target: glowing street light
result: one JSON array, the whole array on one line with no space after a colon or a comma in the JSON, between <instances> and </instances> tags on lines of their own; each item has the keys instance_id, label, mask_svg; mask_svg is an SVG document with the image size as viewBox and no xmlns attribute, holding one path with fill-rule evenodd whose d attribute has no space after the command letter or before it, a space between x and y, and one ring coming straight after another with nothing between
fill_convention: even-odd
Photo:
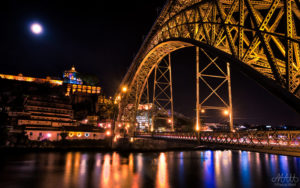
<instances>
[{"instance_id":1,"label":"glowing street light","mask_svg":"<svg viewBox=\"0 0 300 188\"><path fill-rule=\"evenodd\" d=\"M118 95L115 100L114 103L117 104L121 99L121 97L122 96Z\"/></svg>"},{"instance_id":2,"label":"glowing street light","mask_svg":"<svg viewBox=\"0 0 300 188\"><path fill-rule=\"evenodd\" d=\"M172 123L172 119L168 119L168 123L171 124Z\"/></svg>"},{"instance_id":3,"label":"glowing street light","mask_svg":"<svg viewBox=\"0 0 300 188\"><path fill-rule=\"evenodd\" d=\"M111 135L111 132L110 131L106 131L106 135L109 136Z\"/></svg>"},{"instance_id":4,"label":"glowing street light","mask_svg":"<svg viewBox=\"0 0 300 188\"><path fill-rule=\"evenodd\" d=\"M125 93L127 92L127 87L125 85L122 89L122 92Z\"/></svg>"},{"instance_id":5,"label":"glowing street light","mask_svg":"<svg viewBox=\"0 0 300 188\"><path fill-rule=\"evenodd\" d=\"M38 23L33 23L30 28L33 33L37 35L41 34L43 31L43 30L42 26Z\"/></svg>"},{"instance_id":6,"label":"glowing street light","mask_svg":"<svg viewBox=\"0 0 300 188\"><path fill-rule=\"evenodd\" d=\"M205 109L201 109L201 113L205 113Z\"/></svg>"},{"instance_id":7,"label":"glowing street light","mask_svg":"<svg viewBox=\"0 0 300 188\"><path fill-rule=\"evenodd\" d=\"M224 115L228 116L226 115L229 115L229 111L228 110L224 110L223 114L224 112Z\"/></svg>"},{"instance_id":8,"label":"glowing street light","mask_svg":"<svg viewBox=\"0 0 300 188\"><path fill-rule=\"evenodd\" d=\"M200 130L200 128L198 124L197 124L195 129L196 129L197 132L201 131Z\"/></svg>"}]
</instances>

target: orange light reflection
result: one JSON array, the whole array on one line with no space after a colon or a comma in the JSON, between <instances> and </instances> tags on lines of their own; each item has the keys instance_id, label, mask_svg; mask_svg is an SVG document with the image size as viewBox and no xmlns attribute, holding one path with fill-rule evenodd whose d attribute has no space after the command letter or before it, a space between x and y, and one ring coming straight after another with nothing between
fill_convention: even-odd
<instances>
[{"instance_id":1,"label":"orange light reflection","mask_svg":"<svg viewBox=\"0 0 300 188\"><path fill-rule=\"evenodd\" d=\"M168 176L168 171L167 166L165 153L161 153L158 160L158 167L156 179L156 187L166 188L169 187Z\"/></svg>"}]
</instances>

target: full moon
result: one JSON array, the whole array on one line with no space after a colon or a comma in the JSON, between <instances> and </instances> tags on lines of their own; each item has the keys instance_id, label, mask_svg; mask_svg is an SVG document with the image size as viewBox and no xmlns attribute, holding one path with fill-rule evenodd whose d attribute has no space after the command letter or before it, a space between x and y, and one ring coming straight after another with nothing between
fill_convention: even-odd
<instances>
[{"instance_id":1,"label":"full moon","mask_svg":"<svg viewBox=\"0 0 300 188\"><path fill-rule=\"evenodd\" d=\"M38 23L35 23L31 25L31 31L35 34L41 34L43 30L42 26Z\"/></svg>"}]
</instances>

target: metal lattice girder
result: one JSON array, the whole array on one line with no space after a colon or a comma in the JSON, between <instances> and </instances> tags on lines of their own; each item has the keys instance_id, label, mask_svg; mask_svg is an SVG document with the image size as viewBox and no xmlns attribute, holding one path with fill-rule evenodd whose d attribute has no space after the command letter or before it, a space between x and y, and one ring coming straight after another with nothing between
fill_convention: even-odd
<instances>
[{"instance_id":1,"label":"metal lattice girder","mask_svg":"<svg viewBox=\"0 0 300 188\"><path fill-rule=\"evenodd\" d=\"M166 114L168 119L171 118L171 127L173 131L174 129L173 106L173 94L172 81L171 60L171 54L169 54L167 60L164 58L160 63L155 66L154 71L154 83L153 94L153 98L152 102L154 107L158 108L158 110ZM155 116L154 114L152 122L154 123ZM170 116L169 114L170 111Z\"/></svg>"},{"instance_id":2,"label":"metal lattice girder","mask_svg":"<svg viewBox=\"0 0 300 188\"><path fill-rule=\"evenodd\" d=\"M196 76L197 87L196 96L197 99L196 104L196 130L201 130L200 111L208 109L223 110L228 110L229 124L230 131L233 131L233 117L232 106L231 85L230 68L228 62L227 65L226 70L223 70L219 64L218 59L219 57L212 58L204 49L200 49L207 59L209 63L201 69L199 69L199 47L196 47L196 71L197 69ZM209 92L201 101L200 96L201 92L199 92L199 77L204 84L209 90ZM223 87L227 87L228 91L227 95L228 99L225 99L225 97L219 94L219 90ZM214 105L208 104L208 100L215 96L219 100L215 100L216 103ZM212 85L207 79L213 80L216 85ZM215 68L217 70L213 72L211 71L207 71L211 68Z\"/></svg>"},{"instance_id":3,"label":"metal lattice girder","mask_svg":"<svg viewBox=\"0 0 300 188\"><path fill-rule=\"evenodd\" d=\"M137 132L136 135L138 137L161 139L180 142L184 143L197 144L210 144L219 146L224 148L231 149L240 149L261 152L266 152L280 154L285 155L289 155L300 156L300 131L286 131L282 130L276 131L255 131L250 131L226 132L217 131L219 132L183 133L169 133L171 132L163 133L151 133Z\"/></svg>"},{"instance_id":4,"label":"metal lattice girder","mask_svg":"<svg viewBox=\"0 0 300 188\"><path fill-rule=\"evenodd\" d=\"M169 0L166 4L153 26L122 82L121 86L128 85L128 92L126 96L122 98L119 117L124 117L134 119L131 112L123 112L129 105L136 106L140 101L140 97L150 73L158 62L169 53L185 47L197 45L209 49L230 59L241 67L248 67L244 68L250 76L259 81L264 79L263 85L272 92L279 96L298 111L300 111L300 100L300 54L299 49L300 37L296 28L300 23L300 17L299 2L295 0L214 0L210 1L204 0Z\"/></svg>"}]
</instances>

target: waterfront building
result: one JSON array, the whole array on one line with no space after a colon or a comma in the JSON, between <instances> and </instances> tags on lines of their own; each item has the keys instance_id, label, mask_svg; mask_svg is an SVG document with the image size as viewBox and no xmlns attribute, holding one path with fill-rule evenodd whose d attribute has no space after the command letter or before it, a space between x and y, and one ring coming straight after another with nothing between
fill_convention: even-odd
<instances>
[{"instance_id":1,"label":"waterfront building","mask_svg":"<svg viewBox=\"0 0 300 188\"><path fill-rule=\"evenodd\" d=\"M24 115L28 115L27 117L19 119L18 121L18 125L30 126L47 127L55 127L74 126L72 105L68 101L67 99L61 99L55 96L40 97L38 96L30 96L25 98L24 103Z\"/></svg>"},{"instance_id":2,"label":"waterfront building","mask_svg":"<svg viewBox=\"0 0 300 188\"><path fill-rule=\"evenodd\" d=\"M74 127L67 127L63 129L56 127L49 127L44 129L32 127L28 127L25 129L26 135L27 135L29 140L38 141L42 141L46 140L53 141L58 141L62 140L64 135L66 140L102 140L106 138L105 133L103 130L94 128Z\"/></svg>"},{"instance_id":3,"label":"waterfront building","mask_svg":"<svg viewBox=\"0 0 300 188\"><path fill-rule=\"evenodd\" d=\"M62 139L65 134L65 139L70 140L79 140L90 139L94 140L105 139L105 130L96 126L92 126L84 125L80 126L78 122L73 119L73 110L68 98L62 98L54 96L40 97L42 96L29 96L24 99L23 111L19 112L9 112L9 117L17 119L17 124L11 132L19 133L23 131L27 135L29 140L38 141L48 140L51 141L58 141Z\"/></svg>"},{"instance_id":4,"label":"waterfront building","mask_svg":"<svg viewBox=\"0 0 300 188\"><path fill-rule=\"evenodd\" d=\"M49 140L53 141L62 139L62 134L67 134L66 139L105 139L105 127L111 127L111 123L103 122L103 127L99 126L99 107L104 104L112 104L111 99L107 99L103 96L99 97L101 93L101 87L94 85L98 82L90 82L89 75L85 75L84 79L81 78L82 75L77 72L74 66L69 70L65 71L63 75L63 79L54 79L50 77L42 78L28 77L21 74L17 75L12 75L0 74L0 79L7 85L2 92L9 93L9 102L5 108L8 115L8 121L6 122L11 134L18 133L25 133L30 140ZM88 119L89 123L81 123L84 119ZM15 86L20 88L19 92L13 89Z\"/></svg>"},{"instance_id":5,"label":"waterfront building","mask_svg":"<svg viewBox=\"0 0 300 188\"><path fill-rule=\"evenodd\" d=\"M142 131L149 131L152 124L152 108L153 104L151 103L147 103L149 104L139 104L138 110L136 118L138 126L137 125L137 130Z\"/></svg>"}]
</instances>

